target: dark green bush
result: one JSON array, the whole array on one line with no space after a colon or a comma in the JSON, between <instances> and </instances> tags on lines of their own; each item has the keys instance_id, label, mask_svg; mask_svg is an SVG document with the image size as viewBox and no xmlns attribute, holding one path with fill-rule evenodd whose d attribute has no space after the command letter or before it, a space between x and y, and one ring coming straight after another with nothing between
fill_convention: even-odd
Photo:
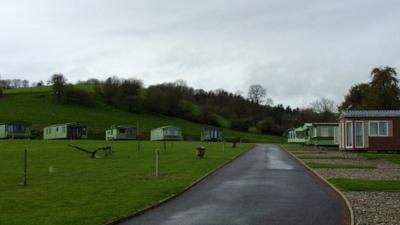
<instances>
[{"instance_id":1,"label":"dark green bush","mask_svg":"<svg viewBox=\"0 0 400 225\"><path fill-rule=\"evenodd\" d=\"M65 103L71 104L77 104L86 106L91 107L95 106L96 102L96 97L94 93L90 93L90 92L75 88L73 85L67 85L64 89L64 91L62 99Z\"/></svg>"}]
</instances>

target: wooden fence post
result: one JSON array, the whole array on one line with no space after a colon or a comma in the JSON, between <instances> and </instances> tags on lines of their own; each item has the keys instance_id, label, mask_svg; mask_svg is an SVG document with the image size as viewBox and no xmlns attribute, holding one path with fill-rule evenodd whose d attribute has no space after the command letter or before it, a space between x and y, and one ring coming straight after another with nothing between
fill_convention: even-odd
<instances>
[{"instance_id":1,"label":"wooden fence post","mask_svg":"<svg viewBox=\"0 0 400 225\"><path fill-rule=\"evenodd\" d=\"M23 185L26 186L27 184L27 165L28 167L27 162L28 153L27 155L27 149L25 146L24 155L24 174Z\"/></svg>"},{"instance_id":2,"label":"wooden fence post","mask_svg":"<svg viewBox=\"0 0 400 225\"><path fill-rule=\"evenodd\" d=\"M159 159L160 153L159 149L156 149L155 153L156 155L156 175L158 178L159 174Z\"/></svg>"}]
</instances>

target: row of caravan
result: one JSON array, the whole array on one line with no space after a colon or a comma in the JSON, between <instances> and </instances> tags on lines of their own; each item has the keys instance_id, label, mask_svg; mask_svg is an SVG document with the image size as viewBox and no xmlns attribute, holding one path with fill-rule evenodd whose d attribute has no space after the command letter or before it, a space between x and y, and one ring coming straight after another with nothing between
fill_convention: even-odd
<instances>
[{"instance_id":1,"label":"row of caravan","mask_svg":"<svg viewBox=\"0 0 400 225\"><path fill-rule=\"evenodd\" d=\"M297 128L293 128L288 130L288 143L296 143L304 145L325 146L338 146L338 123L306 123L302 126Z\"/></svg>"},{"instance_id":2,"label":"row of caravan","mask_svg":"<svg viewBox=\"0 0 400 225\"><path fill-rule=\"evenodd\" d=\"M43 129L43 139L47 140L70 139L74 140L77 139L88 139L88 130L87 126L76 122L70 122L72 123L57 124L48 126ZM0 124L0 139L16 139L31 138L32 129L30 123L19 121L13 122ZM183 140L183 136L182 131L179 127L168 125L151 130L150 135L150 140L155 141L176 141ZM133 140L137 139L137 127L126 125L114 125L110 127L110 129L105 131L105 140ZM205 127L201 132L200 137L201 141L222 141L224 137L222 129L217 127Z\"/></svg>"},{"instance_id":3,"label":"row of caravan","mask_svg":"<svg viewBox=\"0 0 400 225\"><path fill-rule=\"evenodd\" d=\"M400 110L349 110L341 112L338 119L338 123L307 123L298 128L290 129L288 133L288 143L297 143L306 145L327 146L338 146L340 150L359 151L389 151L400 152Z\"/></svg>"}]
</instances>

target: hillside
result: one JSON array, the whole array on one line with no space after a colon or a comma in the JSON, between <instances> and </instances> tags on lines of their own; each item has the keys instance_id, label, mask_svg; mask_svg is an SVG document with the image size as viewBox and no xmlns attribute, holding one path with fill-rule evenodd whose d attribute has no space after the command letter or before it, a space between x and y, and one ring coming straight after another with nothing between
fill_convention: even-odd
<instances>
[{"instance_id":1,"label":"hillside","mask_svg":"<svg viewBox=\"0 0 400 225\"><path fill-rule=\"evenodd\" d=\"M7 121L23 120L32 123L33 131L37 138L41 138L43 127L52 124L68 122L78 122L88 125L89 139L103 139L105 130L113 124L130 124L135 125L139 122L141 132L146 138L150 130L157 127L170 124L178 126L182 128L186 140L198 140L202 129L204 125L191 122L178 118L142 113L131 113L119 110L99 102L94 108L77 105L63 104L54 102L51 93L51 88L47 86L44 87L25 88L6 90L4 96L0 98L0 122ZM257 134L236 131L226 128L225 133L225 137L240 137L255 142L281 142L285 140L282 137ZM77 85L76 87L91 91L93 87L85 85Z\"/></svg>"}]
</instances>

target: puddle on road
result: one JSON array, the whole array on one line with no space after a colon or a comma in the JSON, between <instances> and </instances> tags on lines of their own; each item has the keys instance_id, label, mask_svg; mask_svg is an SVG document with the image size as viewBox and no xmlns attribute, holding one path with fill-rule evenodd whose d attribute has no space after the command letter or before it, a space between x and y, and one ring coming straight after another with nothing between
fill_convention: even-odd
<instances>
[{"instance_id":1,"label":"puddle on road","mask_svg":"<svg viewBox=\"0 0 400 225\"><path fill-rule=\"evenodd\" d=\"M266 150L267 158L267 168L272 169L291 170L295 169L294 168L293 166L286 162L283 158L284 157L280 149L276 147L270 147L269 147L267 152Z\"/></svg>"}]
</instances>

